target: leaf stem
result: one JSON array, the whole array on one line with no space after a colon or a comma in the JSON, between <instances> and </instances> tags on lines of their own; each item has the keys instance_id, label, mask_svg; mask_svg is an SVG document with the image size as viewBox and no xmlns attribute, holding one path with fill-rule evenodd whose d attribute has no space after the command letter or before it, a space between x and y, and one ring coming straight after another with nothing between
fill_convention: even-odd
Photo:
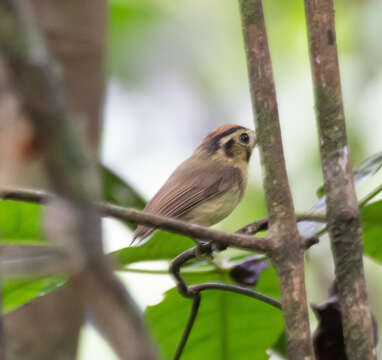
<instances>
[{"instance_id":1,"label":"leaf stem","mask_svg":"<svg viewBox=\"0 0 382 360\"><path fill-rule=\"evenodd\" d=\"M173 360L179 360L182 354L187 341L194 324L200 305L201 299L201 294L199 293L194 296L192 306L188 320L180 341L177 348L176 352L173 358Z\"/></svg>"},{"instance_id":2,"label":"leaf stem","mask_svg":"<svg viewBox=\"0 0 382 360\"><path fill-rule=\"evenodd\" d=\"M360 202L359 205L360 207L364 207L368 202L380 193L382 192L382 184L375 189L364 197Z\"/></svg>"}]
</instances>

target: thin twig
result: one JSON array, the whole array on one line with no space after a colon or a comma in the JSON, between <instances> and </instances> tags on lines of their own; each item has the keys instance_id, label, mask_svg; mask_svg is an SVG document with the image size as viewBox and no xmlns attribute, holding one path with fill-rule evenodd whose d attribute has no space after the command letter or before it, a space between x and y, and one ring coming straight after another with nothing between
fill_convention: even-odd
<instances>
[{"instance_id":1,"label":"thin twig","mask_svg":"<svg viewBox=\"0 0 382 360\"><path fill-rule=\"evenodd\" d=\"M222 283L214 282L207 282L203 283L190 285L188 287L189 292L194 293L199 293L206 290L220 290L232 292L247 296L259 300L280 310L281 310L281 306L280 302L268 296L256 291L255 290L240 286Z\"/></svg>"},{"instance_id":2,"label":"thin twig","mask_svg":"<svg viewBox=\"0 0 382 360\"><path fill-rule=\"evenodd\" d=\"M154 270L138 268L124 267L120 268L118 268L118 272L119 271L130 273L144 274L153 275L167 275L169 274L169 270ZM186 269L181 269L180 273L183 274L200 274L204 275L208 274L212 274L216 273L216 267L214 266L209 266L211 267L201 269L199 268L195 268L189 267Z\"/></svg>"},{"instance_id":3,"label":"thin twig","mask_svg":"<svg viewBox=\"0 0 382 360\"><path fill-rule=\"evenodd\" d=\"M144 213L134 209L127 208L104 202L93 204L102 216L112 217L122 221L154 226L154 227L196 238L214 241L223 245L228 245L249 250L265 253L270 252L273 243L266 238L248 236L262 230L266 230L268 226L268 220L265 218L252 223L240 229L234 234L212 229L202 226L171 218ZM0 192L0 199L7 200L23 201L35 203L44 204L55 197L53 194L41 190L19 189L2 189ZM298 216L299 221L307 220L312 221L325 222L325 217L320 215L302 214ZM306 248L305 243L302 248Z\"/></svg>"},{"instance_id":4,"label":"thin twig","mask_svg":"<svg viewBox=\"0 0 382 360\"><path fill-rule=\"evenodd\" d=\"M201 295L202 294L198 293L193 297L193 301L190 313L188 318L187 323L175 353L173 360L179 360L183 352L185 346L190 334L197 316L200 305L201 299Z\"/></svg>"}]
</instances>

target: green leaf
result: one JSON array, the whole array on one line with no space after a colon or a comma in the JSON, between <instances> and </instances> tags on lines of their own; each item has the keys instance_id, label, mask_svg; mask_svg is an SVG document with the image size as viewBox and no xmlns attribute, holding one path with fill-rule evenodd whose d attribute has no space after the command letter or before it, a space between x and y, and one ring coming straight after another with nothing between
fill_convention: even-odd
<instances>
[{"instance_id":1,"label":"green leaf","mask_svg":"<svg viewBox=\"0 0 382 360\"><path fill-rule=\"evenodd\" d=\"M121 178L111 170L106 167L107 166L102 166L103 188L103 199L108 202L122 206L131 207L137 209L143 209L146 203L146 202L126 181Z\"/></svg>"},{"instance_id":2,"label":"green leaf","mask_svg":"<svg viewBox=\"0 0 382 360\"><path fill-rule=\"evenodd\" d=\"M209 290L202 293L202 300L199 313L182 356L182 360L188 360L196 358L214 360L232 359L239 360L247 360L249 353L251 359L261 360L270 358L266 352L277 340L283 329L282 315L281 311L255 299L245 296L224 291ZM155 340L159 345L163 359L171 359L174 354L186 324L191 306L191 300L183 298L174 287L166 293L163 301L157 305L148 307L145 313L146 318ZM273 268L269 268L262 273L256 289L271 296L278 298L279 294L277 278ZM226 272L213 275L196 275L188 276L189 283L199 283L212 280L229 282L229 277Z\"/></svg>"},{"instance_id":3,"label":"green leaf","mask_svg":"<svg viewBox=\"0 0 382 360\"><path fill-rule=\"evenodd\" d=\"M150 240L140 246L130 247L119 250L112 253L111 254L121 265L127 265L135 262L159 260L170 260L185 250L195 245L195 243L189 238L181 235L158 230L153 235Z\"/></svg>"},{"instance_id":4,"label":"green leaf","mask_svg":"<svg viewBox=\"0 0 382 360\"><path fill-rule=\"evenodd\" d=\"M279 355L285 357L286 355L286 338L285 329L281 334L277 340L277 341L272 350L276 352Z\"/></svg>"},{"instance_id":5,"label":"green leaf","mask_svg":"<svg viewBox=\"0 0 382 360\"><path fill-rule=\"evenodd\" d=\"M374 202L366 206L361 209L362 221L363 234L364 248L364 253L369 256L378 261L382 262L382 200L380 201Z\"/></svg>"},{"instance_id":6,"label":"green leaf","mask_svg":"<svg viewBox=\"0 0 382 360\"><path fill-rule=\"evenodd\" d=\"M382 151L367 157L362 163L355 171L355 183L357 184L362 181L375 174L382 166Z\"/></svg>"},{"instance_id":7,"label":"green leaf","mask_svg":"<svg viewBox=\"0 0 382 360\"><path fill-rule=\"evenodd\" d=\"M43 231L41 226L42 210L42 206L37 204L26 203L18 201L0 200L0 243L7 244L41 244L44 240ZM9 281L2 285L2 290L4 311L9 311L29 301L35 297L44 295L62 285L64 281L61 277L50 277L37 280L29 279ZM132 207L140 208L144 207L145 202L128 184L106 167L102 167L102 171L104 180L104 196L105 200L121 205Z\"/></svg>"},{"instance_id":8,"label":"green leaf","mask_svg":"<svg viewBox=\"0 0 382 360\"><path fill-rule=\"evenodd\" d=\"M146 203L144 199L124 180L112 171L105 166L102 166L103 190L103 199L108 202L121 206L129 207L137 209L143 209ZM123 222L123 224L132 230L133 230L138 226L135 224Z\"/></svg>"},{"instance_id":9,"label":"green leaf","mask_svg":"<svg viewBox=\"0 0 382 360\"><path fill-rule=\"evenodd\" d=\"M360 166L354 170L354 179L355 185L358 185L368 178L372 176L379 171L382 166L382 151L374 154L364 159ZM316 192L319 199L325 195L325 191L323 185L318 188Z\"/></svg>"},{"instance_id":10,"label":"green leaf","mask_svg":"<svg viewBox=\"0 0 382 360\"><path fill-rule=\"evenodd\" d=\"M21 280L15 280L6 282L1 285L2 291L3 308L3 312L6 313L22 305L36 297L45 295L58 288L62 286L65 282L65 278L60 276L53 277L49 277L33 281L29 279Z\"/></svg>"},{"instance_id":11,"label":"green leaf","mask_svg":"<svg viewBox=\"0 0 382 360\"><path fill-rule=\"evenodd\" d=\"M0 200L0 243L25 243L29 244L34 243L40 243L44 241L43 233L40 226L42 209L42 205L21 202L17 201Z\"/></svg>"}]
</instances>

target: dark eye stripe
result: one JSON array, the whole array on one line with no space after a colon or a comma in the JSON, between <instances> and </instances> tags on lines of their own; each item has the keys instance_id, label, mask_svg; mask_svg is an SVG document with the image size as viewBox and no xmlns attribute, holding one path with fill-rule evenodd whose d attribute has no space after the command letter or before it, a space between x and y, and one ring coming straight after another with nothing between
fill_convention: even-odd
<instances>
[{"instance_id":1,"label":"dark eye stripe","mask_svg":"<svg viewBox=\"0 0 382 360\"><path fill-rule=\"evenodd\" d=\"M219 141L223 138L239 130L241 130L245 129L244 127L240 126L235 126L223 132L218 134L212 138L207 140L205 144L205 148L207 148L209 153L212 155L213 154L219 149Z\"/></svg>"},{"instance_id":2,"label":"dark eye stripe","mask_svg":"<svg viewBox=\"0 0 382 360\"><path fill-rule=\"evenodd\" d=\"M233 139L230 139L224 146L224 150L227 157L234 157L233 149L232 149L235 142Z\"/></svg>"}]
</instances>

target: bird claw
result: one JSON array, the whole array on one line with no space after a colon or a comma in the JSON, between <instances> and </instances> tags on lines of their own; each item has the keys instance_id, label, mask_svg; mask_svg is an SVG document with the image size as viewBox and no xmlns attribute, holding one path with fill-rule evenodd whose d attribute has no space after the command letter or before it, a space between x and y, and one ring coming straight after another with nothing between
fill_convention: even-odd
<instances>
[{"instance_id":1,"label":"bird claw","mask_svg":"<svg viewBox=\"0 0 382 360\"><path fill-rule=\"evenodd\" d=\"M209 242L198 242L198 243L195 249L195 256L196 258L200 258L203 256L208 256L212 257L214 250L215 252L215 247L213 243Z\"/></svg>"}]
</instances>

